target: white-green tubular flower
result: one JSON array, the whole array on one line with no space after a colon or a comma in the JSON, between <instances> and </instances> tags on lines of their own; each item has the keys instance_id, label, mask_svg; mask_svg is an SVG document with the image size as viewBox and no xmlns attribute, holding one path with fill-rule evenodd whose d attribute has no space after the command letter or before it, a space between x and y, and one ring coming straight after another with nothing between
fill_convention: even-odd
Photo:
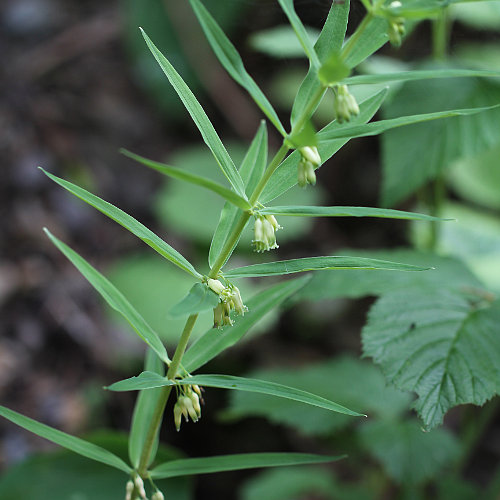
<instances>
[{"instance_id":1,"label":"white-green tubular flower","mask_svg":"<svg viewBox=\"0 0 500 500\"><path fill-rule=\"evenodd\" d=\"M164 500L164 496L162 492L158 490L152 495L151 500Z\"/></svg>"},{"instance_id":2,"label":"white-green tubular flower","mask_svg":"<svg viewBox=\"0 0 500 500\"><path fill-rule=\"evenodd\" d=\"M193 391L192 391L190 387L186 394L187 396L191 401L193 407L199 419L201 416L201 410L200 401L198 395Z\"/></svg>"},{"instance_id":3,"label":"white-green tubular flower","mask_svg":"<svg viewBox=\"0 0 500 500\"><path fill-rule=\"evenodd\" d=\"M186 423L190 417L192 421L196 423L201 416L201 409L198 397L190 388L186 393L183 392L178 398L176 403L174 406L174 421L177 432L180 430L183 415Z\"/></svg>"},{"instance_id":4,"label":"white-green tubular flower","mask_svg":"<svg viewBox=\"0 0 500 500\"><path fill-rule=\"evenodd\" d=\"M339 123L343 123L351 120L352 116L357 116L360 110L356 100L353 95L349 91L347 85L338 85L334 87L335 100L334 105L334 110L336 118Z\"/></svg>"},{"instance_id":5,"label":"white-green tubular flower","mask_svg":"<svg viewBox=\"0 0 500 500\"><path fill-rule=\"evenodd\" d=\"M125 500L132 500L132 494L135 488L134 484L130 479L126 484L126 493Z\"/></svg>"},{"instance_id":6,"label":"white-green tubular flower","mask_svg":"<svg viewBox=\"0 0 500 500\"><path fill-rule=\"evenodd\" d=\"M310 162L303 159L298 163L298 170L297 174L298 184L301 187L305 187L309 184L310 185L316 185L316 178L315 169L314 165Z\"/></svg>"},{"instance_id":7,"label":"white-green tubular flower","mask_svg":"<svg viewBox=\"0 0 500 500\"><path fill-rule=\"evenodd\" d=\"M141 477L137 475L134 479L135 488L137 489L140 498L142 499L146 499L146 494L143 481Z\"/></svg>"},{"instance_id":8,"label":"white-green tubular flower","mask_svg":"<svg viewBox=\"0 0 500 500\"><path fill-rule=\"evenodd\" d=\"M256 218L254 228L254 239L252 243L256 252L263 252L278 248L276 241L275 231L280 227L273 216L274 221L266 216L257 215Z\"/></svg>"},{"instance_id":9,"label":"white-green tubular flower","mask_svg":"<svg viewBox=\"0 0 500 500\"><path fill-rule=\"evenodd\" d=\"M314 167L318 167L321 163L321 158L318 151L317 147L313 146L307 146L299 148L299 151L303 159L312 163Z\"/></svg>"},{"instance_id":10,"label":"white-green tubular flower","mask_svg":"<svg viewBox=\"0 0 500 500\"><path fill-rule=\"evenodd\" d=\"M239 289L233 285L232 289L231 298L231 304L232 308L236 311L236 313L244 317L244 313L248 311L248 309L243 303Z\"/></svg>"}]
</instances>

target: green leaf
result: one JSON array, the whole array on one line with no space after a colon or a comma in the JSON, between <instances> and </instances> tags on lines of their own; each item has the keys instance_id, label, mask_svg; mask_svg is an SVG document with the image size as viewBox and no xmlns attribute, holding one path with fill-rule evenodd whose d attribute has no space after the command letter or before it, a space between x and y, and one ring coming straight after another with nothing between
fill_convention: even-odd
<instances>
[{"instance_id":1,"label":"green leaf","mask_svg":"<svg viewBox=\"0 0 500 500\"><path fill-rule=\"evenodd\" d=\"M205 142L211 151L222 171L234 189L236 193L245 198L243 182L237 170L208 117L199 102L174 68L153 43L141 28L142 34L150 50L182 101L199 130Z\"/></svg>"},{"instance_id":2,"label":"green leaf","mask_svg":"<svg viewBox=\"0 0 500 500\"><path fill-rule=\"evenodd\" d=\"M249 310L244 316L235 318L235 324L230 327L224 327L219 335L212 328L191 345L184 356L182 362L185 369L190 372L196 370L225 350L232 346L242 338L252 326L256 323L270 311L280 305L298 291L310 280L308 276L297 279L290 280L270 287L258 293L248 301L245 302Z\"/></svg>"},{"instance_id":3,"label":"green leaf","mask_svg":"<svg viewBox=\"0 0 500 500\"><path fill-rule=\"evenodd\" d=\"M59 178L51 174L40 168L49 178L79 198L92 206L128 230L165 258L192 275L197 278L201 278L201 276L192 265L183 256L164 241L138 221L120 209L85 190L69 182Z\"/></svg>"},{"instance_id":4,"label":"green leaf","mask_svg":"<svg viewBox=\"0 0 500 500\"><path fill-rule=\"evenodd\" d=\"M413 419L406 421L371 421L359 428L360 445L382 464L388 476L399 483L415 486L431 479L439 478L443 472L443 468L452 463L459 453L459 444L457 438L446 429L435 429L430 432L424 432L418 421Z\"/></svg>"},{"instance_id":5,"label":"green leaf","mask_svg":"<svg viewBox=\"0 0 500 500\"><path fill-rule=\"evenodd\" d=\"M268 214L286 216L319 217L372 217L398 219L413 220L441 221L450 219L443 219L423 214L389 209L385 209L369 207L353 207L339 206L325 207L303 206L284 206L282 207L268 207L257 210L262 215Z\"/></svg>"},{"instance_id":6,"label":"green leaf","mask_svg":"<svg viewBox=\"0 0 500 500\"><path fill-rule=\"evenodd\" d=\"M312 42L305 28L300 19L297 15L294 8L293 0L278 0L282 8L289 20L302 47L313 67L318 68L320 64L319 60Z\"/></svg>"},{"instance_id":7,"label":"green leaf","mask_svg":"<svg viewBox=\"0 0 500 500\"><path fill-rule=\"evenodd\" d=\"M500 320L500 302L495 302L487 308L482 294L471 291L456 291L439 288L422 288L389 292L378 300L372 308L362 334L365 355L373 357L375 362L381 365L387 378L401 389L416 392L419 397L415 406L425 425L429 429L441 423L445 413L456 405L470 403L481 405L500 391L500 338L497 331Z\"/></svg>"},{"instance_id":8,"label":"green leaf","mask_svg":"<svg viewBox=\"0 0 500 500\"><path fill-rule=\"evenodd\" d=\"M428 181L440 176L455 160L476 155L495 147L500 142L497 131L500 126L500 109L496 108L487 112L460 117L453 120L441 120L415 125L389 131L382 136L382 152L383 174L381 190L382 205L393 206L413 193ZM462 79L439 80L408 82L393 98L384 111L384 116L388 118L416 113L427 112L445 108L451 109L477 106L496 105L500 100L500 85L489 79L466 78Z\"/></svg>"},{"instance_id":9,"label":"green leaf","mask_svg":"<svg viewBox=\"0 0 500 500\"><path fill-rule=\"evenodd\" d=\"M150 472L153 479L157 479L181 476L248 469L306 464L323 463L335 461L345 457L341 456L336 457L297 453L249 453L245 454L228 455L199 458L193 458L169 461L156 467Z\"/></svg>"},{"instance_id":10,"label":"green leaf","mask_svg":"<svg viewBox=\"0 0 500 500\"><path fill-rule=\"evenodd\" d=\"M399 127L434 120L451 117L472 115L500 107L499 104L494 106L489 106L473 108L459 109L406 116L373 122L363 125L348 125L338 130L318 133L318 138L320 142L328 141L333 139L362 137L378 135L389 130Z\"/></svg>"},{"instance_id":11,"label":"green leaf","mask_svg":"<svg viewBox=\"0 0 500 500\"><path fill-rule=\"evenodd\" d=\"M70 435L29 418L18 413L3 406L0 406L0 415L15 424L33 433L85 457L95 461L100 462L123 471L129 475L132 470L124 461L109 451L79 438Z\"/></svg>"},{"instance_id":12,"label":"green leaf","mask_svg":"<svg viewBox=\"0 0 500 500\"><path fill-rule=\"evenodd\" d=\"M235 81L245 88L263 112L269 119L281 134L285 137L286 133L273 107L244 67L243 62L238 52L211 15L199 0L190 0L191 5L200 23L211 46L222 65Z\"/></svg>"},{"instance_id":13,"label":"green leaf","mask_svg":"<svg viewBox=\"0 0 500 500\"><path fill-rule=\"evenodd\" d=\"M244 158L239 171L246 187L246 193L250 197L262 176L266 167L268 150L267 149L268 140L267 135L267 128L263 120ZM212 268L217 258L237 223L238 217L242 214L237 208L226 202L221 212L220 219L212 239L209 252L209 265ZM227 258L228 260L232 253L230 252Z\"/></svg>"},{"instance_id":14,"label":"green leaf","mask_svg":"<svg viewBox=\"0 0 500 500\"><path fill-rule=\"evenodd\" d=\"M173 317L186 316L209 310L215 308L219 302L219 297L207 286L201 283L195 283L187 295L180 302L170 309L169 314Z\"/></svg>"},{"instance_id":15,"label":"green leaf","mask_svg":"<svg viewBox=\"0 0 500 500\"><path fill-rule=\"evenodd\" d=\"M261 203L265 204L279 196L297 184L297 167L300 160L301 156L297 151L293 151L280 165L271 177L259 199ZM351 124L364 123L370 120L377 111L382 103L387 93L386 88L360 103L360 114L350 122ZM318 145L318 149L323 163L333 156L339 149L347 143L349 139L336 139ZM341 125L334 121L322 129L318 134L341 130L346 124Z\"/></svg>"},{"instance_id":16,"label":"green leaf","mask_svg":"<svg viewBox=\"0 0 500 500\"><path fill-rule=\"evenodd\" d=\"M169 166L165 164L147 159L123 149L119 151L126 156L167 176L188 182L208 189L218 194L234 205L244 210L251 208L251 207L247 199L240 196L229 189L211 180L181 169Z\"/></svg>"},{"instance_id":17,"label":"green leaf","mask_svg":"<svg viewBox=\"0 0 500 500\"><path fill-rule=\"evenodd\" d=\"M147 434L149 430L148 424L151 422L162 392L159 388L158 390L146 390L139 393L134 409L128 444L129 457L134 469L138 467ZM147 349L144 367L146 371L155 373L161 376L165 376L164 367L165 365L152 349ZM158 448L159 438L159 432L155 437L154 451L151 455L150 460L150 464L154 459Z\"/></svg>"},{"instance_id":18,"label":"green leaf","mask_svg":"<svg viewBox=\"0 0 500 500\"><path fill-rule=\"evenodd\" d=\"M168 379L152 372L143 372L138 376L123 380L115 383L106 388L113 391L127 391L178 385L196 385L257 393L266 394L276 397L288 399L314 406L338 413L355 416L366 416L351 410L336 403L306 391L284 385L271 382L228 375L197 375L180 380L176 380Z\"/></svg>"},{"instance_id":19,"label":"green leaf","mask_svg":"<svg viewBox=\"0 0 500 500\"><path fill-rule=\"evenodd\" d=\"M328 16L318 39L314 47L319 59L320 63L324 63L333 53L340 53L344 40L347 26L350 4L350 0L346 0L342 3L336 2L332 2ZM298 91L293 104L291 115L291 124L293 126L311 100L312 96L318 92L321 87L321 83L317 76L318 69L311 65L307 74Z\"/></svg>"},{"instance_id":20,"label":"green leaf","mask_svg":"<svg viewBox=\"0 0 500 500\"><path fill-rule=\"evenodd\" d=\"M351 356L342 356L328 361L289 368L277 368L263 369L250 372L246 376L289 385L310 392L314 392L327 399L335 399L348 408L366 412L370 418L394 419L404 414L410 406L411 396L388 385L379 368L367 360L363 361ZM280 398L273 398L263 394L234 391L230 394L230 406L223 414L224 419L230 421L244 417L263 417L278 425L286 425L295 429L308 436L326 436L359 422L346 415L326 412L319 408Z\"/></svg>"},{"instance_id":21,"label":"green leaf","mask_svg":"<svg viewBox=\"0 0 500 500\"><path fill-rule=\"evenodd\" d=\"M359 257L337 256L318 256L316 257L302 258L273 262L256 264L233 269L225 272L224 276L228 278L253 277L260 277L290 274L300 272L330 269L381 269L399 271L422 271L430 269L427 268L374 259Z\"/></svg>"},{"instance_id":22,"label":"green leaf","mask_svg":"<svg viewBox=\"0 0 500 500\"><path fill-rule=\"evenodd\" d=\"M46 229L44 229L47 235L54 244L75 266L94 288L98 291L108 304L122 316L130 325L142 340L148 344L166 364L170 361L165 348L157 334L114 285L101 274L79 255L68 246L54 236Z\"/></svg>"},{"instance_id":23,"label":"green leaf","mask_svg":"<svg viewBox=\"0 0 500 500\"><path fill-rule=\"evenodd\" d=\"M346 79L342 82L349 85L374 84L394 82L401 82L421 80L439 79L444 78L469 77L500 77L500 72L496 71L475 70L463 69L435 69L431 70L420 70L404 71L400 72L353 76Z\"/></svg>"}]
</instances>

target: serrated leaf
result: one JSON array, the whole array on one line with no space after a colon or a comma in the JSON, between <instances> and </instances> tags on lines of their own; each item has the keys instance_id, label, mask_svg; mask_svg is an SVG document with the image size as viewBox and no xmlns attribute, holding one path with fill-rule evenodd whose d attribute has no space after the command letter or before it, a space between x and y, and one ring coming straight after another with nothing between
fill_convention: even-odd
<instances>
[{"instance_id":1,"label":"serrated leaf","mask_svg":"<svg viewBox=\"0 0 500 500\"><path fill-rule=\"evenodd\" d=\"M382 136L382 151L383 173L381 192L382 205L393 206L414 192L428 181L438 177L455 159L476 155L497 145L499 140L497 131L500 125L500 109L496 108L486 112L457 118L453 120L439 120L389 131ZM440 80L432 80L417 82L408 82L392 100L383 113L388 118L420 112L435 111L436 109L494 105L500 103L500 85L486 79L467 78L447 80L445 85Z\"/></svg>"},{"instance_id":2,"label":"serrated leaf","mask_svg":"<svg viewBox=\"0 0 500 500\"><path fill-rule=\"evenodd\" d=\"M218 59L234 80L242 86L251 96L259 107L281 134L285 136L286 132L271 104L246 70L242 60L238 52L208 11L199 0L190 0L191 5L203 29L208 40Z\"/></svg>"},{"instance_id":3,"label":"serrated leaf","mask_svg":"<svg viewBox=\"0 0 500 500\"><path fill-rule=\"evenodd\" d=\"M106 388L112 391L129 391L179 385L195 385L264 394L272 396L296 401L338 413L354 416L366 416L327 399L303 390L272 382L228 375L197 375L179 380L168 379L152 372L143 372L139 375L117 382Z\"/></svg>"},{"instance_id":4,"label":"serrated leaf","mask_svg":"<svg viewBox=\"0 0 500 500\"><path fill-rule=\"evenodd\" d=\"M129 457L134 469L138 467L146 436L149 430L148 424L150 423L162 392L161 390L148 390L139 392L134 409L130 433L128 443ZM160 376L164 376L164 369L165 365L152 349L148 349L146 353L144 368L145 370L156 373ZM159 434L155 435L155 443L150 458L150 464L154 459L158 448Z\"/></svg>"},{"instance_id":5,"label":"serrated leaf","mask_svg":"<svg viewBox=\"0 0 500 500\"><path fill-rule=\"evenodd\" d=\"M199 368L228 348L232 346L242 338L251 327L270 311L277 307L299 290L309 281L309 277L300 277L302 278L287 281L268 288L260 292L249 300L245 302L249 310L244 316L235 318L235 324L230 327L224 327L220 333L216 332L212 329L208 330L205 334L192 344L184 356L182 362L184 367L187 371L191 372Z\"/></svg>"},{"instance_id":6,"label":"serrated leaf","mask_svg":"<svg viewBox=\"0 0 500 500\"><path fill-rule=\"evenodd\" d=\"M325 398L338 400L343 405L358 411L364 410L371 418L394 419L405 413L411 402L411 396L386 384L385 378L379 369L371 362L360 360L350 356L344 356L328 361L290 368L271 368L249 372L247 376L290 385L308 391L313 391ZM309 436L325 436L358 422L346 415L328 413L318 408L298 403L291 400L270 397L262 394L233 391L230 395L230 405L222 416L231 421L236 418L249 417L264 417L276 424L290 426Z\"/></svg>"},{"instance_id":7,"label":"serrated leaf","mask_svg":"<svg viewBox=\"0 0 500 500\"><path fill-rule=\"evenodd\" d=\"M267 161L268 148L267 127L263 120L244 158L239 171L246 187L247 196L251 196L260 179L264 173ZM226 202L221 212L220 219L212 239L209 252L209 265L212 268L226 241L229 235L233 230L237 223L238 217L242 213L237 208ZM226 260L231 256L232 252L230 252Z\"/></svg>"},{"instance_id":8,"label":"serrated leaf","mask_svg":"<svg viewBox=\"0 0 500 500\"><path fill-rule=\"evenodd\" d=\"M123 471L128 474L133 470L124 461L109 451L105 449L76 437L53 428L20 414L3 406L0 406L0 416L27 430L52 442L90 459L110 466Z\"/></svg>"},{"instance_id":9,"label":"serrated leaf","mask_svg":"<svg viewBox=\"0 0 500 500\"><path fill-rule=\"evenodd\" d=\"M294 150L280 165L272 175L263 192L259 200L261 203L266 204L279 196L297 184L297 167L301 157L300 153ZM360 113L350 122L351 124L364 123L370 120L377 111L382 103L387 93L386 88L360 103ZM333 156L339 149L347 143L349 139L336 139L318 145L318 149L323 163ZM336 131L345 126L345 124L341 125L334 121L322 129L318 134Z\"/></svg>"},{"instance_id":10,"label":"serrated leaf","mask_svg":"<svg viewBox=\"0 0 500 500\"><path fill-rule=\"evenodd\" d=\"M381 365L388 379L401 389L416 392L419 397L415 405L425 425L429 429L441 423L446 412L456 405L470 403L481 405L500 391L500 337L497 332L500 321L500 305L498 301L487 307L479 308L485 300L481 294L475 295L472 290L469 297L463 292L437 288L421 288L388 293L380 298L371 309L362 334L365 355L373 357L376 363Z\"/></svg>"},{"instance_id":11,"label":"serrated leaf","mask_svg":"<svg viewBox=\"0 0 500 500\"><path fill-rule=\"evenodd\" d=\"M186 316L209 310L215 308L219 302L219 297L205 285L201 283L195 283L186 296L177 304L170 309L169 315L173 317Z\"/></svg>"},{"instance_id":12,"label":"serrated leaf","mask_svg":"<svg viewBox=\"0 0 500 500\"><path fill-rule=\"evenodd\" d=\"M500 72L496 71L490 71L474 69L473 70L465 69L435 69L433 70L414 70L391 73L387 73L364 75L357 75L345 79L343 83L350 85L377 84L381 83L398 82L449 78L466 77L500 77Z\"/></svg>"},{"instance_id":13,"label":"serrated leaf","mask_svg":"<svg viewBox=\"0 0 500 500\"><path fill-rule=\"evenodd\" d=\"M228 278L255 277L259 277L283 275L301 272L331 269L363 269L403 271L422 271L430 269L422 267L361 257L335 256L318 256L316 257L303 258L256 264L233 269L225 272L224 276Z\"/></svg>"},{"instance_id":14,"label":"serrated leaf","mask_svg":"<svg viewBox=\"0 0 500 500\"><path fill-rule=\"evenodd\" d=\"M318 133L318 138L320 142L325 142L333 139L362 137L378 135L389 130L400 127L435 120L452 117L472 115L486 111L492 110L500 106L500 105L472 108L467 108L406 116L402 116L397 118L377 121L362 125L346 125L341 130L329 131L322 131Z\"/></svg>"},{"instance_id":15,"label":"serrated leaf","mask_svg":"<svg viewBox=\"0 0 500 500\"><path fill-rule=\"evenodd\" d=\"M54 236L45 228L46 234L54 244L73 264L89 282L101 295L109 305L121 315L129 324L141 339L150 346L165 363L169 363L169 359L165 347L156 333L116 287L78 254L68 246Z\"/></svg>"},{"instance_id":16,"label":"serrated leaf","mask_svg":"<svg viewBox=\"0 0 500 500\"><path fill-rule=\"evenodd\" d=\"M258 468L310 464L331 462L344 458L344 456L326 456L297 453L249 453L245 454L228 455L199 458L193 458L169 461L154 468L151 472L151 478L156 479L181 476L239 470Z\"/></svg>"},{"instance_id":17,"label":"serrated leaf","mask_svg":"<svg viewBox=\"0 0 500 500\"><path fill-rule=\"evenodd\" d=\"M199 130L205 142L211 151L222 171L234 189L236 193L245 198L245 193L242 180L234 164L221 141L208 117L199 102L174 68L153 43L141 28L142 34L150 50L182 101Z\"/></svg>"},{"instance_id":18,"label":"serrated leaf","mask_svg":"<svg viewBox=\"0 0 500 500\"><path fill-rule=\"evenodd\" d=\"M312 66L318 68L320 64L319 60L312 42L304 26L295 11L293 3L293 0L278 0L290 23L303 49L311 63Z\"/></svg>"},{"instance_id":19,"label":"serrated leaf","mask_svg":"<svg viewBox=\"0 0 500 500\"><path fill-rule=\"evenodd\" d=\"M350 0L346 0L342 3L336 2L332 2L327 19L323 27L319 37L315 44L314 48L318 56L320 63L324 63L333 53L340 53L346 32L350 5ZM291 113L291 124L293 126L306 107L310 102L312 97L321 87L321 83L317 76L317 69L311 65L307 74L300 86L294 101Z\"/></svg>"},{"instance_id":20,"label":"serrated leaf","mask_svg":"<svg viewBox=\"0 0 500 500\"><path fill-rule=\"evenodd\" d=\"M209 189L222 197L234 205L244 210L251 208L249 202L244 198L218 183L211 180L181 169L169 166L165 164L147 159L121 148L120 152L130 158L167 176Z\"/></svg>"},{"instance_id":21,"label":"serrated leaf","mask_svg":"<svg viewBox=\"0 0 500 500\"><path fill-rule=\"evenodd\" d=\"M435 429L430 432L424 432L417 420L395 421L371 421L359 428L359 437L361 446L382 464L388 476L400 483L415 486L427 480L436 478L441 476L444 467L452 463L459 453L459 444L457 439L448 431L444 429Z\"/></svg>"},{"instance_id":22,"label":"serrated leaf","mask_svg":"<svg viewBox=\"0 0 500 500\"><path fill-rule=\"evenodd\" d=\"M339 206L325 207L303 206L285 206L281 207L268 207L257 210L261 214L270 214L284 216L319 217L372 217L396 219L436 221L450 220L452 219L443 219L423 214L389 209L385 209L370 207L353 207Z\"/></svg>"},{"instance_id":23,"label":"serrated leaf","mask_svg":"<svg viewBox=\"0 0 500 500\"><path fill-rule=\"evenodd\" d=\"M201 278L201 276L187 259L169 245L154 233L134 218L115 206L107 202L78 186L55 176L41 169L49 178L79 198L95 208L128 230L165 258L192 275L197 278Z\"/></svg>"}]
</instances>

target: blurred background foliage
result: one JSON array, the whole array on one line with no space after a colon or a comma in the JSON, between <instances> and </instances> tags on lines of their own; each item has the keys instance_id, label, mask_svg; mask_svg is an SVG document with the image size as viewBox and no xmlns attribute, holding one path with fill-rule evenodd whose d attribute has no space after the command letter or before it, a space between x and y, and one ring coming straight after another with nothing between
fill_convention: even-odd
<instances>
[{"instance_id":1,"label":"blurred background foliage","mask_svg":"<svg viewBox=\"0 0 500 500\"><path fill-rule=\"evenodd\" d=\"M201 269L207 269L206 256L223 202L213 194L145 170L118 154L119 147L216 179L221 176L178 99L154 61L136 27L143 26L200 99L238 165L261 116L245 94L225 75L209 48L187 2L175 0L70 1L50 0L5 0L0 7L1 87L0 268L0 393L3 404L71 433L92 433L95 440L122 455L134 401L133 393L103 393L101 387L140 370L143 347L44 237L41 228L48 226L103 271L172 347L182 324L167 313L188 291L192 281L101 216L46 181L37 165L90 189L130 213L167 239ZM291 189L276 203L382 206L428 211L459 221L432 228L424 223L346 219L321 220L282 218L279 258L331 253L367 256L436 267L434 273L406 273L349 271L319 272L277 312L264 317L240 344L208 365L207 370L261 377L315 392L370 415L363 421L255 394L207 390L203 420L176 434L167 416L163 431L163 456L199 456L236 452L288 450L348 454L349 458L329 466L233 473L171 481L165 488L168 498L315 499L498 498L500 487L500 430L496 400L481 408L459 407L450 412L443 427L424 434L412 411L413 397L387 385L378 367L361 357L361 330L374 297L418 287L453 290L466 287L494 296L500 292L500 111L395 129L381 137L352 141L321 169L315 189ZM1 499L122 499L124 483L114 472L58 449L2 421L0 427ZM284 122L308 65L276 1L270 0L203 1L242 54L247 67L282 114ZM445 59L433 57L431 23L416 24L399 51L386 46L358 69L364 74L448 65L500 70L500 1L459 4L449 9L449 50ZM392 84L382 117L454 107L481 106L500 102L500 86L497 80L472 78ZM294 3L314 40L331 4L326 0L301 0ZM242 264L254 262L248 230L234 259ZM332 120L332 102L325 98L313 120L318 128ZM364 12L362 4L352 1L350 34ZM263 284L257 281L240 284L245 297L259 293ZM210 327L210 313L198 321L197 336ZM358 98L375 89L359 86L351 89ZM279 146L279 138L270 134L270 148Z\"/></svg>"}]
</instances>

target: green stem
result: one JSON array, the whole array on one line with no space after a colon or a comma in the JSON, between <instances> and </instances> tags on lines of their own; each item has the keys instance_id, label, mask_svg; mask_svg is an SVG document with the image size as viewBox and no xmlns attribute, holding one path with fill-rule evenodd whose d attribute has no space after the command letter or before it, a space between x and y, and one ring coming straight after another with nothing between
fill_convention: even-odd
<instances>
[{"instance_id":1,"label":"green stem","mask_svg":"<svg viewBox=\"0 0 500 500\"><path fill-rule=\"evenodd\" d=\"M327 87L322 86L318 89L317 89L313 96L310 100L308 104L304 109L298 120L294 123L290 136L297 132L300 132L306 123L308 119L310 119L314 112L317 108L319 104L327 89Z\"/></svg>"},{"instance_id":2,"label":"green stem","mask_svg":"<svg viewBox=\"0 0 500 500\"><path fill-rule=\"evenodd\" d=\"M153 447L162 422L164 410L170 394L172 386L168 386L163 388L149 425L148 433L146 435L137 470L139 475L144 478L147 476L147 471ZM178 369L188 343L190 335L197 319L198 314L190 315L186 323L172 360L167 371L167 378L171 379L175 378Z\"/></svg>"},{"instance_id":3,"label":"green stem","mask_svg":"<svg viewBox=\"0 0 500 500\"><path fill-rule=\"evenodd\" d=\"M344 61L350 53L364 31L374 16L371 12L368 12L363 19L352 36L348 40L344 46L341 53L341 57Z\"/></svg>"},{"instance_id":4,"label":"green stem","mask_svg":"<svg viewBox=\"0 0 500 500\"><path fill-rule=\"evenodd\" d=\"M432 26L433 52L433 58L437 61L444 61L446 58L449 35L449 21L447 9L443 8L438 17L433 21Z\"/></svg>"},{"instance_id":5,"label":"green stem","mask_svg":"<svg viewBox=\"0 0 500 500\"><path fill-rule=\"evenodd\" d=\"M440 175L434 179L429 187L430 191L430 211L432 216L439 217L442 215L442 208L446 195L445 183L443 177ZM430 232L429 249L435 251L439 241L441 227L439 223L434 222L430 224Z\"/></svg>"}]
</instances>

